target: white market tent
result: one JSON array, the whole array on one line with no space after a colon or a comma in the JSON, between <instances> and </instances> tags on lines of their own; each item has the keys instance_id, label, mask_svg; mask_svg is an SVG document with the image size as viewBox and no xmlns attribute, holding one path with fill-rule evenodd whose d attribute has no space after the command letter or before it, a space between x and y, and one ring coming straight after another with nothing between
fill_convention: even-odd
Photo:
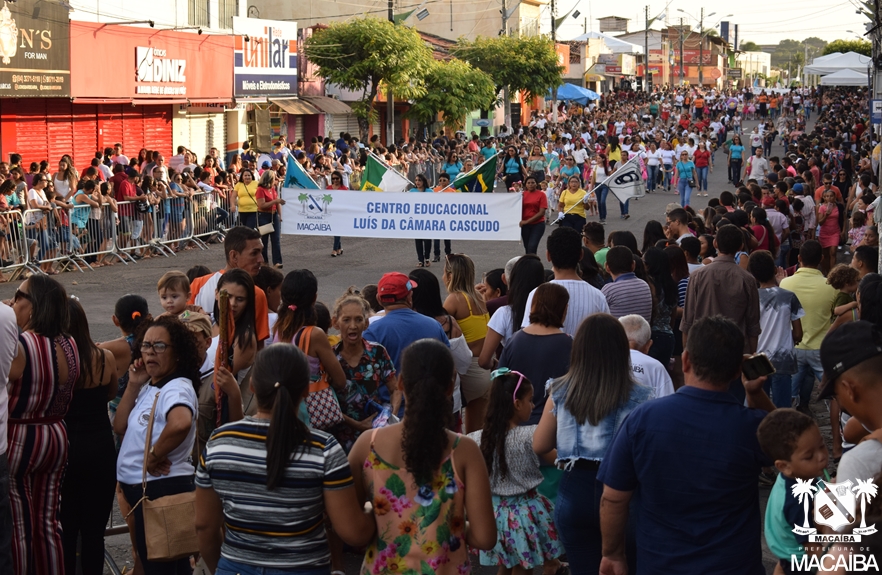
<instances>
[{"instance_id":1,"label":"white market tent","mask_svg":"<svg viewBox=\"0 0 882 575\"><path fill-rule=\"evenodd\" d=\"M842 55L842 52L834 52L832 53L814 58L810 66L819 65L830 60Z\"/></svg>"},{"instance_id":2,"label":"white market tent","mask_svg":"<svg viewBox=\"0 0 882 575\"><path fill-rule=\"evenodd\" d=\"M819 83L823 86L868 86L868 80L866 71L859 72L849 69L844 69L837 72L831 73L822 77Z\"/></svg>"},{"instance_id":3,"label":"white market tent","mask_svg":"<svg viewBox=\"0 0 882 575\"><path fill-rule=\"evenodd\" d=\"M812 65L805 68L805 72L809 74L824 75L830 74L842 70L849 69L858 72L862 71L866 72L871 63L871 58L854 52L848 52L837 57L822 61L820 64L816 64L817 58Z\"/></svg>"},{"instance_id":4,"label":"white market tent","mask_svg":"<svg viewBox=\"0 0 882 575\"><path fill-rule=\"evenodd\" d=\"M625 41L617 38L609 34L591 31L577 37L571 40L575 42L583 42L592 39L603 39L606 46L615 54L643 54L643 46Z\"/></svg>"}]
</instances>

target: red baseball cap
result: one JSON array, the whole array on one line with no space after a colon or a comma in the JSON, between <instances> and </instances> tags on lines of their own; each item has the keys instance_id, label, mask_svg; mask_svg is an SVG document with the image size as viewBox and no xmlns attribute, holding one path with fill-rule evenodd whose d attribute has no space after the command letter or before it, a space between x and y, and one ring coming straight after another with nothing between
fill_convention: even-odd
<instances>
[{"instance_id":1,"label":"red baseball cap","mask_svg":"<svg viewBox=\"0 0 882 575\"><path fill-rule=\"evenodd\" d=\"M379 302L389 303L405 299L408 293L412 290L417 287L417 283L404 274L399 272L391 272L383 275L378 284L378 291L377 296Z\"/></svg>"}]
</instances>

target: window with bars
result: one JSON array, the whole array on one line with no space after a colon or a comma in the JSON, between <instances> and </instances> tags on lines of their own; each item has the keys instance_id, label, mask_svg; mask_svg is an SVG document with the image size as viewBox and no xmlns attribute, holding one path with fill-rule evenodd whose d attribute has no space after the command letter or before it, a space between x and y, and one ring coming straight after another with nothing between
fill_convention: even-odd
<instances>
[{"instance_id":1,"label":"window with bars","mask_svg":"<svg viewBox=\"0 0 882 575\"><path fill-rule=\"evenodd\" d=\"M219 21L218 26L223 29L232 29L233 25L233 18L237 13L238 0L218 0L219 10Z\"/></svg>"},{"instance_id":2,"label":"window with bars","mask_svg":"<svg viewBox=\"0 0 882 575\"><path fill-rule=\"evenodd\" d=\"M210 24L209 0L188 0L188 24L191 26L199 26L208 28Z\"/></svg>"}]
</instances>

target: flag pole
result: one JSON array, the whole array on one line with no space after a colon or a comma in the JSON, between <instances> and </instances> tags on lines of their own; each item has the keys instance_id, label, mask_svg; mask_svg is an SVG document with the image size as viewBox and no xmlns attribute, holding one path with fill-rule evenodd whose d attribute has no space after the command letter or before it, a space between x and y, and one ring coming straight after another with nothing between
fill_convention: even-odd
<instances>
[{"instance_id":1,"label":"flag pole","mask_svg":"<svg viewBox=\"0 0 882 575\"><path fill-rule=\"evenodd\" d=\"M582 202L577 202L569 209L562 215L567 215L571 211L580 203L585 203L590 193L595 192L603 186L607 184L606 183L613 176L615 172L606 177L603 181L588 192L586 194ZM630 159L626 162L616 167L616 171L630 163L639 158L636 156ZM551 225L559 224L562 220L562 218L557 218Z\"/></svg>"},{"instance_id":2,"label":"flag pole","mask_svg":"<svg viewBox=\"0 0 882 575\"><path fill-rule=\"evenodd\" d=\"M498 151L494 156L486 160L469 172L463 176L467 176L471 174L476 173L486 164L499 156L503 151ZM447 186L441 190L439 190L439 193L443 192L448 189L452 187L456 180L454 180ZM494 186L496 176L494 174ZM456 179L460 179L458 175Z\"/></svg>"},{"instance_id":3,"label":"flag pole","mask_svg":"<svg viewBox=\"0 0 882 575\"><path fill-rule=\"evenodd\" d=\"M397 172L402 175L407 182L413 187L415 187L415 183L410 180L407 176L403 174L387 163L379 156L372 150L368 150L368 154L371 156L388 170L393 170Z\"/></svg>"}]
</instances>

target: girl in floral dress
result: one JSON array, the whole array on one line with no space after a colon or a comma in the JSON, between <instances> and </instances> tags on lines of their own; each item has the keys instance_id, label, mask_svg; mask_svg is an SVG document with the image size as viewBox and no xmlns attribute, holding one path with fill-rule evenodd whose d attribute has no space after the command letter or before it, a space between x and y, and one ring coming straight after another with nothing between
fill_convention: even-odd
<instances>
[{"instance_id":1,"label":"girl in floral dress","mask_svg":"<svg viewBox=\"0 0 882 575\"><path fill-rule=\"evenodd\" d=\"M487 415L483 430L468 435L478 443L490 473L492 498L498 535L498 540L493 550L480 552L480 564L486 566L498 566L497 575L523 575L532 573L534 566L544 564L543 572L547 575L567 571L558 559L564 552L553 521L553 508L551 502L535 490L544 478L539 468L540 462L532 447L532 440L536 425L523 425L530 417L533 406L533 386L523 374L504 367L492 372L492 387Z\"/></svg>"},{"instance_id":2,"label":"girl in floral dress","mask_svg":"<svg viewBox=\"0 0 882 575\"><path fill-rule=\"evenodd\" d=\"M337 393L345 421L331 431L348 454L360 433L371 429L373 420L377 413L376 407L382 405L383 401L379 392L384 385L391 395L391 412L397 413L400 403L400 394L397 389L395 368L385 348L381 344L369 342L361 337L367 325L369 304L351 288L335 302L333 315L334 325L341 333L341 341L334 347L334 351L343 369L346 379L345 388Z\"/></svg>"},{"instance_id":3,"label":"girl in floral dress","mask_svg":"<svg viewBox=\"0 0 882 575\"><path fill-rule=\"evenodd\" d=\"M370 500L377 524L376 538L367 548L361 570L362 575L395 574L416 575L430 573L441 575L464 575L470 572L468 547L489 550L496 544L497 532L492 508L489 480L481 452L474 441L447 430L452 418L451 398L455 373L453 358L447 346L436 340L422 339L407 347L401 355L401 384L406 408L403 422L363 433L352 448L349 457L360 501Z\"/></svg>"}]
</instances>

